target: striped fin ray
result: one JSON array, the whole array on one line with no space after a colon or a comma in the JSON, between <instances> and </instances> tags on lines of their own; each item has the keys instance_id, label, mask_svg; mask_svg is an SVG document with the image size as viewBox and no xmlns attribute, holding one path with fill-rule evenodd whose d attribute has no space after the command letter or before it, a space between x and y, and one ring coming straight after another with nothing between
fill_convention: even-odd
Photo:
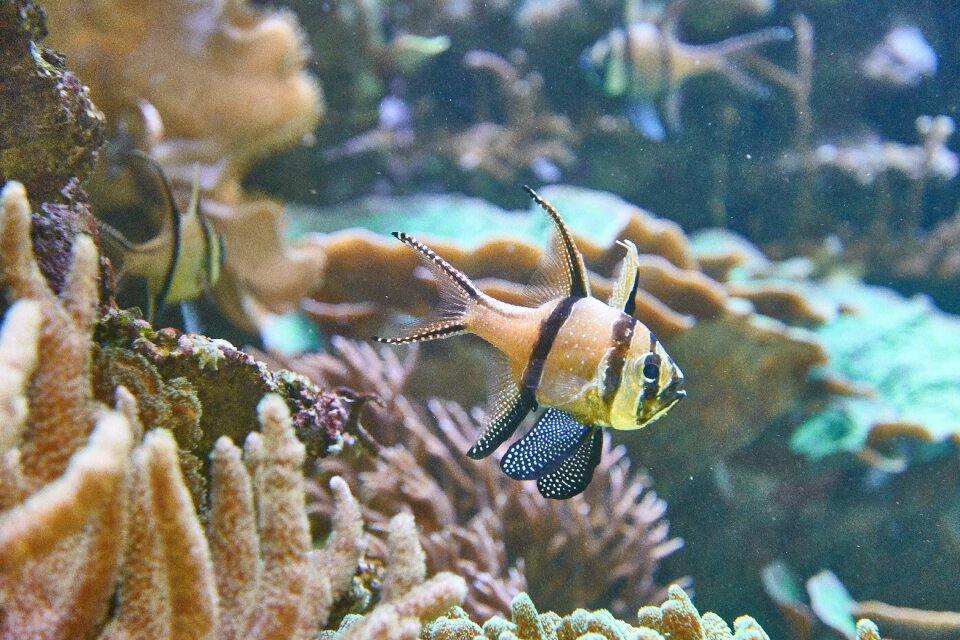
<instances>
[{"instance_id":1,"label":"striped fin ray","mask_svg":"<svg viewBox=\"0 0 960 640\"><path fill-rule=\"evenodd\" d=\"M475 443L466 454L469 458L480 459L489 455L513 434L529 412L535 408L536 404L532 394L522 392L518 389L514 389L511 395L502 399L495 407L489 421Z\"/></svg>"},{"instance_id":2,"label":"striped fin ray","mask_svg":"<svg viewBox=\"0 0 960 640\"><path fill-rule=\"evenodd\" d=\"M603 435L601 428L591 428L584 434L575 452L567 458L554 470L537 479L537 488L545 498L561 500L570 498L584 491L591 481L596 467L601 460Z\"/></svg>"},{"instance_id":3,"label":"striped fin ray","mask_svg":"<svg viewBox=\"0 0 960 640\"><path fill-rule=\"evenodd\" d=\"M553 224L550 242L547 251L544 255L531 282L532 300L533 305L537 306L549 300L564 297L586 297L590 295L590 290L583 258L574 241L571 233L555 208L543 199L531 188L525 184L524 188L530 196L549 216Z\"/></svg>"},{"instance_id":4,"label":"striped fin ray","mask_svg":"<svg viewBox=\"0 0 960 640\"><path fill-rule=\"evenodd\" d=\"M510 477L519 480L536 479L548 474L559 467L581 443L591 428L580 423L568 412L549 407L541 416L530 431L508 449L501 461L501 468Z\"/></svg>"},{"instance_id":5,"label":"striped fin ray","mask_svg":"<svg viewBox=\"0 0 960 640\"><path fill-rule=\"evenodd\" d=\"M466 332L464 322L471 306L477 304L483 299L484 295L469 279L466 275L455 268L424 244L409 234L402 232L393 232L394 236L415 251L436 280L440 300L433 314L412 323L401 329L400 335L391 337L372 337L379 342L389 344L408 344L455 336Z\"/></svg>"}]
</instances>

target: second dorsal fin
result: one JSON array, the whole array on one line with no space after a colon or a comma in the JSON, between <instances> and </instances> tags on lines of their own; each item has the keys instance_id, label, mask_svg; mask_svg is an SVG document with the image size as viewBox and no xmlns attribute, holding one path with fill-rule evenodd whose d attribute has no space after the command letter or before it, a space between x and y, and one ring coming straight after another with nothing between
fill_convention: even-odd
<instances>
[{"instance_id":1,"label":"second dorsal fin","mask_svg":"<svg viewBox=\"0 0 960 640\"><path fill-rule=\"evenodd\" d=\"M568 228L555 208L543 199L529 186L523 185L530 197L550 216L553 226L547 251L541 259L536 272L531 282L532 303L537 306L549 300L566 297L589 297L590 290L583 258L577 247Z\"/></svg>"}]
</instances>

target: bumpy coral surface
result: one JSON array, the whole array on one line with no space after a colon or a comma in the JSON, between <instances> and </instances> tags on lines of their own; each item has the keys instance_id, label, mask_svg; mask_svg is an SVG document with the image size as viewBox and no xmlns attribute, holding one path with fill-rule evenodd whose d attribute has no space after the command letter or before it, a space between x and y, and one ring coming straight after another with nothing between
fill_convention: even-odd
<instances>
[{"instance_id":1,"label":"bumpy coral surface","mask_svg":"<svg viewBox=\"0 0 960 640\"><path fill-rule=\"evenodd\" d=\"M66 70L63 55L41 44L47 33L45 15L40 6L30 0L6 0L0 4L0 181L17 180L25 184L30 193L40 201L54 201L72 177L87 178L92 171L97 149L102 143L105 129L103 114L91 103L89 90L73 72Z\"/></svg>"},{"instance_id":2,"label":"bumpy coral surface","mask_svg":"<svg viewBox=\"0 0 960 640\"><path fill-rule=\"evenodd\" d=\"M280 203L244 194L239 181L254 157L297 142L310 133L323 112L319 85L304 69L307 51L298 23L289 11L256 9L243 1L193 3L171 0L144 6L124 0L91 6L84 2L54 0L48 4L51 37L68 55L106 113L115 137L141 130L133 142L157 158L186 204L195 165L199 163L203 210L224 239L227 272L216 292L222 307L239 324L256 326L265 313L289 310L319 276L323 258L288 247L283 232L283 211ZM123 200L122 187L101 175L103 200Z\"/></svg>"},{"instance_id":3,"label":"bumpy coral surface","mask_svg":"<svg viewBox=\"0 0 960 640\"><path fill-rule=\"evenodd\" d=\"M350 590L366 542L358 508L342 478L330 480L335 502L327 545L315 549L305 508L303 468L308 450L297 437L286 399L269 393L256 405L260 431L245 433L243 452L225 435L211 447L209 506L202 525L198 512L205 505L194 500L177 439L165 426L190 423L190 387L164 382L148 359L131 349L119 356L103 354L118 346L101 346L99 355L144 398L144 412L138 409L137 398L121 385L113 390L114 411L94 399L90 366L94 347L91 338L97 313L97 253L88 236L77 237L63 295L55 297L38 270L29 234L30 208L23 185L11 181L0 195L2 281L12 301L0 333L0 582L0 637L203 638L312 638L328 620L334 604ZM427 580L412 518L400 516L391 529L380 603L363 624L391 628L394 620L417 635L421 619L432 619L464 599L463 579L443 574ZM146 343L200 370L230 366L225 346L183 336L172 344ZM189 443L200 435L180 427L177 435ZM99 386L110 373L101 371Z\"/></svg>"}]
</instances>

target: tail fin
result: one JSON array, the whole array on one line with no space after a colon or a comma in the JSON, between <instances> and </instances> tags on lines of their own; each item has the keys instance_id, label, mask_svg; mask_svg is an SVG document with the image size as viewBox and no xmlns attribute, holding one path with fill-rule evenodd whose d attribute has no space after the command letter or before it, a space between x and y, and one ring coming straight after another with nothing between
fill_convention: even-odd
<instances>
[{"instance_id":1,"label":"tail fin","mask_svg":"<svg viewBox=\"0 0 960 640\"><path fill-rule=\"evenodd\" d=\"M719 62L718 70L722 73L735 85L747 93L757 98L765 98L769 96L771 90L760 80L755 78L742 68L740 63L744 60L748 61L753 57L759 55L754 52L758 47L772 42L787 41L793 38L793 31L786 27L771 27L729 38L721 42L705 45L700 45L704 50L714 55Z\"/></svg>"},{"instance_id":2,"label":"tail fin","mask_svg":"<svg viewBox=\"0 0 960 640\"><path fill-rule=\"evenodd\" d=\"M394 236L417 252L422 262L431 272L437 280L440 299L439 303L433 314L409 325L401 330L400 335L391 337L372 337L379 342L389 344L408 344L455 336L466 332L465 322L471 309L481 302L485 296L463 273L456 269L432 250L412 236L402 232L393 232Z\"/></svg>"}]
</instances>

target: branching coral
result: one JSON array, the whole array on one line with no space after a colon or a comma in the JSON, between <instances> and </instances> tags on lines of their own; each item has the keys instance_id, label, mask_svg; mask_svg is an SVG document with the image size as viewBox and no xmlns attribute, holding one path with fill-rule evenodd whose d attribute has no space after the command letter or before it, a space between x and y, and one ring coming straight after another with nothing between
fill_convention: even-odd
<instances>
[{"instance_id":1,"label":"branching coral","mask_svg":"<svg viewBox=\"0 0 960 640\"><path fill-rule=\"evenodd\" d=\"M548 501L505 477L496 465L473 462L463 455L474 440L480 424L455 403L431 399L421 410L401 393L412 366L385 350L379 354L367 345L334 339L338 356L309 356L292 365L330 384L347 384L361 392L376 393L384 405L367 404L369 435L384 446L374 460L350 464L346 459L331 460L327 468L346 475L358 474L373 528L382 530L386 515L402 507L416 514L431 570L451 569L469 578L471 587L467 608L484 617L503 610L526 582L540 600L558 608L573 602L594 605L601 602L621 610L635 602L649 602L660 594L654 576L659 561L682 543L668 537L668 525L663 519L666 505L647 489L648 480L632 472L622 448L612 449L608 439L596 479L584 495L565 502ZM530 545L533 539L550 540L548 545ZM424 411L434 417L435 425L423 417ZM602 577L596 571L605 566ZM315 508L324 511L321 501Z\"/></svg>"},{"instance_id":2,"label":"branching coral","mask_svg":"<svg viewBox=\"0 0 960 640\"><path fill-rule=\"evenodd\" d=\"M30 247L29 208L23 186L11 181L0 196L4 285L13 301L0 332L0 428L0 637L205 638L313 638L330 616L334 603L350 589L365 543L359 511L343 479L331 479L335 505L328 545L315 549L304 505L303 475L306 447L298 440L285 398L268 394L258 405L261 431L247 434L243 455L226 436L216 441L210 466L211 486L205 533L173 433L152 423L141 425L141 413L133 394L118 386L114 411L93 399L90 374L91 334L96 314L96 251L89 237L80 236L74 246L72 266L62 297L53 296L39 272ZM422 553L411 540L412 521L397 534L387 557L385 603L373 611L392 609L417 635L420 620L432 618L463 599L464 584L458 577L442 575L423 583Z\"/></svg>"},{"instance_id":3,"label":"branching coral","mask_svg":"<svg viewBox=\"0 0 960 640\"><path fill-rule=\"evenodd\" d=\"M628 640L769 640L768 636L754 619L748 616L741 616L734 623L733 630L717 615L709 611L701 616L684 590L675 585L670 588L668 600L659 607L650 606L641 608L638 613L638 627L617 619L606 610L590 611L579 609L564 617L552 612L540 614L527 594L520 594L513 600L511 621L494 616L481 627L456 612L427 625L423 638L427 640ZM879 634L871 621L863 620L857 627L857 640L879 640Z\"/></svg>"}]
</instances>

